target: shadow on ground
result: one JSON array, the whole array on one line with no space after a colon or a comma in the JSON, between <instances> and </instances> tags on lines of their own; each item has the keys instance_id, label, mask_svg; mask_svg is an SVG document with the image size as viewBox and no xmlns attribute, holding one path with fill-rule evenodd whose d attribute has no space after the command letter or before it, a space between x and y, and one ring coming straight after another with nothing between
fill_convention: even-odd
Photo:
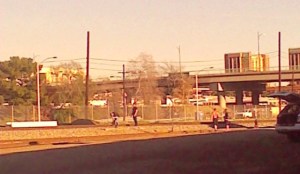
<instances>
[{"instance_id":1,"label":"shadow on ground","mask_svg":"<svg viewBox=\"0 0 300 174\"><path fill-rule=\"evenodd\" d=\"M171 174L192 173L221 173L230 169L230 173L298 173L299 169L298 163L300 150L297 145L291 144L280 135L271 130L258 130L256 131L242 131L200 135L142 140L123 141L112 143L82 146L75 147L13 154L0 156L1 173L47 173L51 174L60 173L70 174L93 173L126 173L140 173L144 174L161 173ZM282 157L285 156L285 165L282 165ZM287 146L291 146L291 148L284 148Z\"/></svg>"},{"instance_id":2,"label":"shadow on ground","mask_svg":"<svg viewBox=\"0 0 300 174\"><path fill-rule=\"evenodd\" d=\"M259 125L259 123L257 123L257 126L254 122L252 123L250 122L246 124L233 122L230 122L229 127L232 128L244 128L251 129L259 127L260 128L273 128L276 126L264 125ZM214 126L212 122L200 122L200 124L204 125L208 125L209 127L214 128ZM218 123L218 128L226 128L226 126L225 121L224 123L223 121Z\"/></svg>"}]
</instances>

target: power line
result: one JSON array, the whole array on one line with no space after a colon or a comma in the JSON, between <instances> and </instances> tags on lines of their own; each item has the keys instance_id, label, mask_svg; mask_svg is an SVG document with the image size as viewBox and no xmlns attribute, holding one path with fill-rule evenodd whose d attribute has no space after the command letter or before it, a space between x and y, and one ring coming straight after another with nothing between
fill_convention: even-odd
<instances>
[{"instance_id":1,"label":"power line","mask_svg":"<svg viewBox=\"0 0 300 174\"><path fill-rule=\"evenodd\" d=\"M182 63L195 63L200 62L198 63L205 62L221 61L224 59L212 59L208 60L194 61L182 61ZM126 60L111 59L95 58L90 58L93 60L109 61L118 62L131 62L127 60L125 61ZM151 63L179 63L176 61L148 61ZM135 61L134 59L134 62L143 62L141 61Z\"/></svg>"},{"instance_id":2,"label":"power line","mask_svg":"<svg viewBox=\"0 0 300 174\"><path fill-rule=\"evenodd\" d=\"M106 69L100 68L102 69L98 68L91 68L90 66L90 69L97 70L101 70L110 71L114 71L119 72L120 70L121 69L116 70L118 69Z\"/></svg>"},{"instance_id":3,"label":"power line","mask_svg":"<svg viewBox=\"0 0 300 174\"><path fill-rule=\"evenodd\" d=\"M127 61L123 60L111 59L110 59L96 58L90 58L93 60L97 60L106 61L119 62L129 62L126 60Z\"/></svg>"},{"instance_id":4,"label":"power line","mask_svg":"<svg viewBox=\"0 0 300 174\"><path fill-rule=\"evenodd\" d=\"M131 62L130 61L130 60L112 59L99 58L93 57L95 58L90 58L90 60L94 60L94 61L89 63L94 64L107 65L114 66L121 66L121 65L122 64ZM205 60L186 61L181 61L182 64L187 64L202 63L217 62L221 62L225 60L223 58L215 59L205 58ZM178 63L178 61L150 61L150 63L154 63L158 64L165 63L163 64L172 63ZM72 59L67 59L59 60L60 62L64 62L80 60L84 60L87 58L76 58ZM119 65L113 64L107 64L100 62L102 63L95 63L95 61L102 61L115 62L119 62L121 64ZM262 54L274 54L279 52L277 51L269 51L271 52L261 53ZM46 63L57 63L57 61L49 61ZM133 60L136 62L143 62L141 61L137 61ZM194 58L197 59L202 59L200 58ZM86 63L84 62L79 62L82 63ZM285 52L284 52L284 53L288 54Z\"/></svg>"}]
</instances>

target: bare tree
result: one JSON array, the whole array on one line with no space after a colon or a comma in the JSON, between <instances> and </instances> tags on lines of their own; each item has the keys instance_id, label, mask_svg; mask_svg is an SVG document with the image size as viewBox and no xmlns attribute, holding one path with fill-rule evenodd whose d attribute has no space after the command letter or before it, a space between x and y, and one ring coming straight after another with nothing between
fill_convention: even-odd
<instances>
[{"instance_id":1,"label":"bare tree","mask_svg":"<svg viewBox=\"0 0 300 174\"><path fill-rule=\"evenodd\" d=\"M170 63L165 63L164 65L160 66L160 68L164 74L168 74L168 78L166 80L167 85L167 89L166 94L168 94L176 98L180 98L184 104L185 102L186 104L188 98L191 96L192 87L193 83L193 79L186 73L180 73L179 67L175 66Z\"/></svg>"},{"instance_id":2,"label":"bare tree","mask_svg":"<svg viewBox=\"0 0 300 174\"><path fill-rule=\"evenodd\" d=\"M139 82L134 84L136 84L136 89L133 95L133 97L143 100L144 100L144 103L149 103L153 101L157 100L161 98L161 92L158 87L158 72L157 72L155 63L152 56L148 54L142 53L138 56L138 57L133 60L129 61L128 70L128 75L127 79L133 81L137 81Z\"/></svg>"},{"instance_id":3,"label":"bare tree","mask_svg":"<svg viewBox=\"0 0 300 174\"><path fill-rule=\"evenodd\" d=\"M179 72L179 67L174 65L170 63L166 63L164 64L159 66L159 67L163 74L168 76L165 82L167 85L167 87L165 93L167 95L174 95L174 91L178 86L181 80L181 76Z\"/></svg>"}]
</instances>

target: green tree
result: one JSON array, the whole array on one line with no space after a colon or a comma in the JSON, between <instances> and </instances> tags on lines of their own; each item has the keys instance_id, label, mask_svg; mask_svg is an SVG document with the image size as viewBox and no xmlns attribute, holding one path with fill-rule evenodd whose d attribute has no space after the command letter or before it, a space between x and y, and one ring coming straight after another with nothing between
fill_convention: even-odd
<instances>
[{"instance_id":1,"label":"green tree","mask_svg":"<svg viewBox=\"0 0 300 174\"><path fill-rule=\"evenodd\" d=\"M0 62L0 79L1 77L0 85L0 93L3 97L5 102L16 105L27 105L35 103L36 99L35 100L36 82L36 63L34 63L32 58L26 58L12 57L7 61Z\"/></svg>"},{"instance_id":2,"label":"green tree","mask_svg":"<svg viewBox=\"0 0 300 174\"><path fill-rule=\"evenodd\" d=\"M56 85L51 89L53 89L52 94L48 94L50 95L49 101L55 103L55 105L59 105L67 103L71 103L75 105L83 105L85 101L85 76L82 68L80 64L75 62L71 62L69 63L65 63L55 66L51 67L52 70L56 80ZM91 85L90 96L89 98L92 98L93 92L93 85Z\"/></svg>"},{"instance_id":3,"label":"green tree","mask_svg":"<svg viewBox=\"0 0 300 174\"><path fill-rule=\"evenodd\" d=\"M0 104L2 105L5 101L3 96L1 94L0 96Z\"/></svg>"}]
</instances>

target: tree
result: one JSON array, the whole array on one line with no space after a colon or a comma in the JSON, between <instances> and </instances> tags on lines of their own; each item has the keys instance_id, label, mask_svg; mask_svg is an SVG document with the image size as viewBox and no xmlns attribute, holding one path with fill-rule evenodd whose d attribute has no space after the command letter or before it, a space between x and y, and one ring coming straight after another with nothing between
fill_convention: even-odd
<instances>
[{"instance_id":1,"label":"tree","mask_svg":"<svg viewBox=\"0 0 300 174\"><path fill-rule=\"evenodd\" d=\"M182 102L183 103L187 103L189 98L190 98L192 93L191 93L194 81L189 75L190 74L182 74L181 77L181 81L180 79L178 87L174 89L173 94L176 97L181 98Z\"/></svg>"},{"instance_id":2,"label":"tree","mask_svg":"<svg viewBox=\"0 0 300 174\"><path fill-rule=\"evenodd\" d=\"M84 73L82 68L81 65L75 62L71 62L69 63L65 63L55 66L51 67L52 74L54 74L54 80L56 84L54 88L54 90L50 96L49 101L55 103L55 105L59 105L67 103L71 103L77 105L83 105L85 100L85 82L84 84L85 78Z\"/></svg>"},{"instance_id":3,"label":"tree","mask_svg":"<svg viewBox=\"0 0 300 174\"><path fill-rule=\"evenodd\" d=\"M138 81L137 85L135 89L136 89L133 95L136 98L142 100L146 103L148 104L152 101L153 101L157 100L161 98L161 92L158 87L158 73L156 69L155 63L152 56L148 54L142 53L135 59L130 61L129 60L128 71L128 77L126 78L128 81L133 80Z\"/></svg>"},{"instance_id":4,"label":"tree","mask_svg":"<svg viewBox=\"0 0 300 174\"><path fill-rule=\"evenodd\" d=\"M190 77L188 73L180 73L179 71L179 67L173 65L169 63L165 63L162 67L161 65L160 68L164 74L168 74L168 78L167 78L165 83L167 84L166 94L176 98L180 98L184 104L185 102L186 104L188 98L191 96L191 90L193 86L194 80Z\"/></svg>"},{"instance_id":5,"label":"tree","mask_svg":"<svg viewBox=\"0 0 300 174\"><path fill-rule=\"evenodd\" d=\"M25 105L34 104L36 101L36 74L36 63L34 63L32 58L27 58L11 57L9 61L0 62L0 79L1 77L0 86L0 93L3 97L3 101L16 105Z\"/></svg>"},{"instance_id":6,"label":"tree","mask_svg":"<svg viewBox=\"0 0 300 174\"><path fill-rule=\"evenodd\" d=\"M110 91L112 92L107 92L106 94L106 98L108 102L108 106L112 112L113 111L119 113L122 111L120 105L121 103L120 102L122 99L122 95L121 91Z\"/></svg>"},{"instance_id":7,"label":"tree","mask_svg":"<svg viewBox=\"0 0 300 174\"><path fill-rule=\"evenodd\" d=\"M181 76L179 72L179 67L172 65L174 64L168 63L163 64L165 65L160 65L159 67L162 72L162 74L167 74L168 78L167 76L165 83L167 84L167 87L165 93L167 95L174 95L174 91L178 86L180 82L181 78Z\"/></svg>"}]
</instances>

